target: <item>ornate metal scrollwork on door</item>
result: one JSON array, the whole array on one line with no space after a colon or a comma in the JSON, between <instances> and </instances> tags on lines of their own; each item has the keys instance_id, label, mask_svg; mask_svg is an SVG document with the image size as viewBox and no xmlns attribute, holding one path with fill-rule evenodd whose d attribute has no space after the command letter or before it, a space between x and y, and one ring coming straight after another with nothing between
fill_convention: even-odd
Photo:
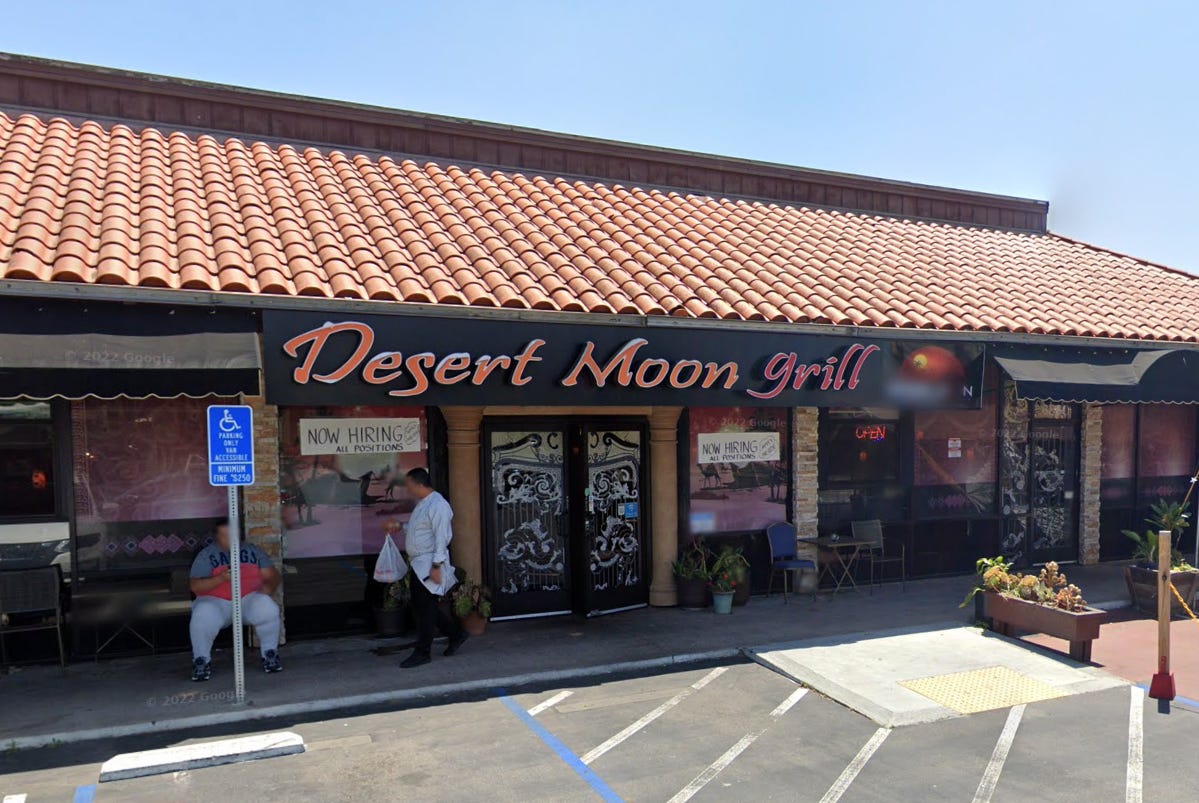
<instances>
[{"instance_id":1,"label":"ornate metal scrollwork on door","mask_svg":"<svg viewBox=\"0 0 1199 803\"><path fill-rule=\"evenodd\" d=\"M497 593L504 594L560 590L566 577L565 544L563 526L566 503L564 492L564 449L560 432L496 432L491 435L491 480L495 503L498 568Z\"/></svg>"},{"instance_id":2,"label":"ornate metal scrollwork on door","mask_svg":"<svg viewBox=\"0 0 1199 803\"><path fill-rule=\"evenodd\" d=\"M637 521L640 516L640 433L636 431L590 432L588 447L587 526L590 544L589 567L593 589L604 590L637 585L641 580L641 547Z\"/></svg>"},{"instance_id":3,"label":"ornate metal scrollwork on door","mask_svg":"<svg viewBox=\"0 0 1199 803\"><path fill-rule=\"evenodd\" d=\"M1033 518L1032 523L1032 550L1054 549L1069 545L1074 535L1066 514L1072 509L1066 497L1068 470L1067 464L1072 457L1072 443L1059 426L1051 429L1034 430L1031 437Z\"/></svg>"}]
</instances>

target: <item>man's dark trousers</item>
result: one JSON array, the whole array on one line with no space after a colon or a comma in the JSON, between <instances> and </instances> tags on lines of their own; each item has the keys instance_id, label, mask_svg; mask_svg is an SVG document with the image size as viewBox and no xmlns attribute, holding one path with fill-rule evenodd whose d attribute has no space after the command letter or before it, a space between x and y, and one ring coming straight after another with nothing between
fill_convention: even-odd
<instances>
[{"instance_id":1,"label":"man's dark trousers","mask_svg":"<svg viewBox=\"0 0 1199 803\"><path fill-rule=\"evenodd\" d=\"M438 598L434 595L413 575L410 583L413 612L418 631L418 637L414 652L429 656L436 629L453 641L461 636L461 626L455 618L447 613L438 602Z\"/></svg>"}]
</instances>

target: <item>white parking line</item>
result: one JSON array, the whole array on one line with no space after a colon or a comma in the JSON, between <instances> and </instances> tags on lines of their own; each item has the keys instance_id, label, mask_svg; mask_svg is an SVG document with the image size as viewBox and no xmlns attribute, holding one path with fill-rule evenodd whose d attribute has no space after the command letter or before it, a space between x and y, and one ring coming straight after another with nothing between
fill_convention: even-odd
<instances>
[{"instance_id":1,"label":"white parking line","mask_svg":"<svg viewBox=\"0 0 1199 803\"><path fill-rule=\"evenodd\" d=\"M543 711L556 705L571 696L573 692L569 690L565 690L554 695L529 709L528 712L531 716L536 716Z\"/></svg>"},{"instance_id":2,"label":"white parking line","mask_svg":"<svg viewBox=\"0 0 1199 803\"><path fill-rule=\"evenodd\" d=\"M1141 687L1131 686L1128 735L1128 750L1126 784L1126 803L1142 803L1143 793L1143 724L1145 692Z\"/></svg>"},{"instance_id":3,"label":"white parking line","mask_svg":"<svg viewBox=\"0 0 1199 803\"><path fill-rule=\"evenodd\" d=\"M669 803L685 803L703 788L765 732L767 728L763 728L746 735L694 779L683 789L670 799ZM771 722L776 721L808 693L808 688L799 688L794 691L770 713Z\"/></svg>"},{"instance_id":4,"label":"white parking line","mask_svg":"<svg viewBox=\"0 0 1199 803\"><path fill-rule=\"evenodd\" d=\"M837 803L864 767L868 761L891 732L889 728L879 728L862 748L821 799L819 803Z\"/></svg>"},{"instance_id":5,"label":"white parking line","mask_svg":"<svg viewBox=\"0 0 1199 803\"><path fill-rule=\"evenodd\" d=\"M26 803L27 795L23 793L19 794L13 794L5 795L1 803Z\"/></svg>"},{"instance_id":6,"label":"white parking line","mask_svg":"<svg viewBox=\"0 0 1199 803\"><path fill-rule=\"evenodd\" d=\"M973 799L974 803L989 803L995 790L1009 752L1026 707L1023 703L1011 708L1008 716Z\"/></svg>"},{"instance_id":7,"label":"white parking line","mask_svg":"<svg viewBox=\"0 0 1199 803\"><path fill-rule=\"evenodd\" d=\"M685 699L696 691L701 689L717 677L727 671L728 667L717 667L690 686L666 701L612 737L582 756L581 760L583 764L588 765L635 734Z\"/></svg>"}]
</instances>

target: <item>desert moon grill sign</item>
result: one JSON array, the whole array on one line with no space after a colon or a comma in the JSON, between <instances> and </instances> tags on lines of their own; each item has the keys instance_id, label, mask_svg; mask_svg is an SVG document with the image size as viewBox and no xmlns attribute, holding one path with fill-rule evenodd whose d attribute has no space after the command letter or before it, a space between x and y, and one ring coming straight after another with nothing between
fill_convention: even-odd
<instances>
[{"instance_id":1,"label":"desert moon grill sign","mask_svg":"<svg viewBox=\"0 0 1199 803\"><path fill-rule=\"evenodd\" d=\"M779 331L532 323L525 321L340 315L289 311L263 311L264 369L267 401L281 405L433 404L440 405L605 405L810 406L977 407L981 402L983 351L979 344L846 337Z\"/></svg>"}]
</instances>

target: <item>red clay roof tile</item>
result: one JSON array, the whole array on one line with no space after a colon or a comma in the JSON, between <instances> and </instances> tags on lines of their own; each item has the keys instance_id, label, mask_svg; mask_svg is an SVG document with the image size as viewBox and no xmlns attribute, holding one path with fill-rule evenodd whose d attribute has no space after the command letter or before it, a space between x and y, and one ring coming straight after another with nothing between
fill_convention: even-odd
<instances>
[{"instance_id":1,"label":"red clay roof tile","mask_svg":"<svg viewBox=\"0 0 1199 803\"><path fill-rule=\"evenodd\" d=\"M0 277L7 278L522 308L966 330L989 330L1196 341L1199 336L1199 278L1059 237L711 197L410 161L172 133L0 114Z\"/></svg>"}]
</instances>

